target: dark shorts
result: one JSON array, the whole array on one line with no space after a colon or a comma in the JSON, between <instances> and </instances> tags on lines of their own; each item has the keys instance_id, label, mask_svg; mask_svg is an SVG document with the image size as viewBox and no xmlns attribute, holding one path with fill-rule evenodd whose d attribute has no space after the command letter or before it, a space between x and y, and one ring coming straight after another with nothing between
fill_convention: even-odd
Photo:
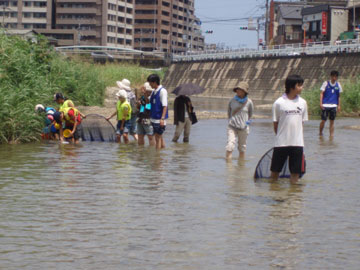
<instances>
[{"instance_id":1,"label":"dark shorts","mask_svg":"<svg viewBox=\"0 0 360 270\"><path fill-rule=\"evenodd\" d=\"M83 125L79 124L77 126L74 134L73 137L75 140L79 140L82 136L82 126ZM65 129L68 129L72 130L73 128L73 126L66 126Z\"/></svg>"},{"instance_id":2,"label":"dark shorts","mask_svg":"<svg viewBox=\"0 0 360 270\"><path fill-rule=\"evenodd\" d=\"M131 128L131 125L130 120L126 120L124 124L124 127L122 131L120 130L122 122L122 120L121 120L117 122L117 127L116 134L119 135L123 135L125 133L129 133Z\"/></svg>"},{"instance_id":3,"label":"dark shorts","mask_svg":"<svg viewBox=\"0 0 360 270\"><path fill-rule=\"evenodd\" d=\"M153 130L154 134L162 135L164 132L166 128L166 125L162 126L161 127L159 123L152 123Z\"/></svg>"},{"instance_id":4,"label":"dark shorts","mask_svg":"<svg viewBox=\"0 0 360 270\"><path fill-rule=\"evenodd\" d=\"M289 157L289 169L291 173L296 174L300 174L305 171L304 170L303 148L304 147L298 147L291 146L287 147L275 147L273 153L271 164L271 171L274 172L281 172L288 157Z\"/></svg>"},{"instance_id":5,"label":"dark shorts","mask_svg":"<svg viewBox=\"0 0 360 270\"><path fill-rule=\"evenodd\" d=\"M324 110L322 110L321 115L321 119L324 121L326 121L329 116L330 121L331 120L335 120L336 116L337 108L335 107L333 108L324 108Z\"/></svg>"}]
</instances>

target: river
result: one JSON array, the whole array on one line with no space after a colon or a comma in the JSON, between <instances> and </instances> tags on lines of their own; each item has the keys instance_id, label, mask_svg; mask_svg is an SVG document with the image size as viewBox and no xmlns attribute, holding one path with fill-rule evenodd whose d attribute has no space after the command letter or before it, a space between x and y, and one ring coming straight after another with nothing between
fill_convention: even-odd
<instances>
[{"instance_id":1,"label":"river","mask_svg":"<svg viewBox=\"0 0 360 270\"><path fill-rule=\"evenodd\" d=\"M244 161L225 162L226 120L215 120L202 120L193 127L189 144L170 142L175 127L168 125L165 135L167 148L159 152L148 147L142 148L135 145L120 145L112 143L82 143L76 146L53 143L40 143L20 145L0 145L0 269L176 269L348 269L359 269L360 231L359 169L360 157L359 131L345 128L358 123L358 119L337 119L334 140L317 137L319 121L313 120L305 123L305 136L307 164L307 173L301 181L302 185L290 185L287 179L274 183L264 180L254 181L253 175L257 162L265 151L272 147L274 138L270 119L255 119L252 125L248 141L248 150Z\"/></svg>"}]
</instances>

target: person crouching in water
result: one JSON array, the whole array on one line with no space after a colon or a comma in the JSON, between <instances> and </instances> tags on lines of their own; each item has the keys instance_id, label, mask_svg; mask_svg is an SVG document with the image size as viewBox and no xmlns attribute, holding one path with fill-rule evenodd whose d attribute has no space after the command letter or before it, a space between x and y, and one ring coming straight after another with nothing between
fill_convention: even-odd
<instances>
[{"instance_id":1,"label":"person crouching in water","mask_svg":"<svg viewBox=\"0 0 360 270\"><path fill-rule=\"evenodd\" d=\"M129 142L128 132L129 133L131 126L130 128L131 122L130 124L131 114L131 106L129 102L127 100L127 94L125 90L119 90L117 94L116 95L119 99L116 106L116 111L109 117L105 119L110 120L113 116L117 115L117 132L116 130L117 138L117 142L121 143L121 136L123 136L124 140L125 145Z\"/></svg>"},{"instance_id":2,"label":"person crouching in water","mask_svg":"<svg viewBox=\"0 0 360 270\"><path fill-rule=\"evenodd\" d=\"M150 147L151 146L155 146L155 142L153 136L153 128L150 120L151 112L151 108L150 97L153 91L153 90L149 83L147 82L140 88L142 95L138 102L138 110L139 110L137 122L138 144L139 145L144 145L145 143L144 137L147 135L149 142Z\"/></svg>"},{"instance_id":3,"label":"person crouching in water","mask_svg":"<svg viewBox=\"0 0 360 270\"><path fill-rule=\"evenodd\" d=\"M245 82L240 82L239 86L232 90L236 93L235 97L230 100L228 107L228 116L229 122L228 126L227 133L228 138L226 148L226 159L231 160L233 151L235 147L236 143L236 139L238 139L238 143L239 157L244 159L246 148L246 143L249 132L249 128L250 120L253 114L253 102L248 97L248 91L249 85Z\"/></svg>"},{"instance_id":4,"label":"person crouching in water","mask_svg":"<svg viewBox=\"0 0 360 270\"><path fill-rule=\"evenodd\" d=\"M80 111L75 108L69 107L68 108L64 108L54 113L53 116L56 123L60 124L60 128L59 130L60 135L60 139L63 143L64 139L63 128L63 122L65 122L65 129L69 129L71 132L68 138L71 138L72 142L77 143L78 143L80 138L81 138L82 133L82 129L81 122L82 120Z\"/></svg>"}]
</instances>

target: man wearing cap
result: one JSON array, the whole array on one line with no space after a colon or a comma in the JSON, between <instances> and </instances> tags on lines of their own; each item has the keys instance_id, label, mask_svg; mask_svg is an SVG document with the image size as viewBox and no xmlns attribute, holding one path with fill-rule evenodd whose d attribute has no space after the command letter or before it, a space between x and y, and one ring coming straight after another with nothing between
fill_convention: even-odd
<instances>
[{"instance_id":1,"label":"man wearing cap","mask_svg":"<svg viewBox=\"0 0 360 270\"><path fill-rule=\"evenodd\" d=\"M229 120L227 132L228 140L227 138L226 153L226 159L231 160L233 151L236 145L236 139L238 139L238 143L239 157L243 158L245 154L247 137L249 133L250 120L253 114L253 102L248 98L249 88L248 83L241 81L238 86L233 89L236 94L234 98L231 99L228 106L228 118Z\"/></svg>"},{"instance_id":2,"label":"man wearing cap","mask_svg":"<svg viewBox=\"0 0 360 270\"><path fill-rule=\"evenodd\" d=\"M166 128L166 120L168 117L168 108L167 91L160 83L160 77L156 74L151 74L147 79L150 85L154 90L150 97L151 109L151 121L154 131L156 147L158 149L165 148L165 143L163 137L163 133Z\"/></svg>"},{"instance_id":3,"label":"man wearing cap","mask_svg":"<svg viewBox=\"0 0 360 270\"><path fill-rule=\"evenodd\" d=\"M138 140L137 132L136 130L137 126L136 123L138 110L137 112L137 105L136 96L131 90L131 84L129 80L125 78L123 80L119 81L116 82L116 83L120 90L125 90L127 94L127 99L131 106L132 111L130 120L129 125L129 131L130 135L132 135L135 140Z\"/></svg>"},{"instance_id":4,"label":"man wearing cap","mask_svg":"<svg viewBox=\"0 0 360 270\"><path fill-rule=\"evenodd\" d=\"M73 142L78 143L79 139L80 139L82 134L81 117L81 113L75 108L69 107L65 107L67 108L62 108L61 111L58 111L53 114L53 117L56 122L56 123L60 124L60 130L59 128L60 134L60 140L64 142L63 129L63 122L65 122L65 129L69 129L71 130L70 137L72 137Z\"/></svg>"},{"instance_id":5,"label":"man wearing cap","mask_svg":"<svg viewBox=\"0 0 360 270\"><path fill-rule=\"evenodd\" d=\"M147 136L149 141L149 145L151 146L155 145L153 135L153 128L150 121L151 111L151 104L149 98L152 94L153 90L148 82L147 82L140 88L142 95L138 103L138 108L139 110L137 122L138 144L140 145L144 145L145 143L144 138L146 134Z\"/></svg>"},{"instance_id":6,"label":"man wearing cap","mask_svg":"<svg viewBox=\"0 0 360 270\"><path fill-rule=\"evenodd\" d=\"M121 142L121 136L123 136L125 145L129 142L128 135L130 127L131 112L131 108L130 104L127 100L127 95L126 91L122 89L118 91L116 95L119 99L116 106L116 110L112 115L105 119L109 120L115 115L117 115L117 130L116 132L117 136L117 140L120 144Z\"/></svg>"}]
</instances>

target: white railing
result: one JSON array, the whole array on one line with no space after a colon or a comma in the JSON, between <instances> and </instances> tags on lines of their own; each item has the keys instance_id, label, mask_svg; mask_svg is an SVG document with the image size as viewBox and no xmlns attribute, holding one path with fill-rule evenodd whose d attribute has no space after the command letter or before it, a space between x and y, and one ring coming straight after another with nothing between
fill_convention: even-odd
<instances>
[{"instance_id":1,"label":"white railing","mask_svg":"<svg viewBox=\"0 0 360 270\"><path fill-rule=\"evenodd\" d=\"M258 49L249 49L245 48L239 49L215 50L209 50L193 52L188 52L187 54L179 55L173 55L173 62L184 61L195 61L208 60L231 59L278 56L312 55L332 53L349 52L360 52L360 40L353 39L355 40L349 40L337 41L336 44L332 44L328 41L322 42L314 42L303 44L290 44L267 46L262 46Z\"/></svg>"}]
</instances>

